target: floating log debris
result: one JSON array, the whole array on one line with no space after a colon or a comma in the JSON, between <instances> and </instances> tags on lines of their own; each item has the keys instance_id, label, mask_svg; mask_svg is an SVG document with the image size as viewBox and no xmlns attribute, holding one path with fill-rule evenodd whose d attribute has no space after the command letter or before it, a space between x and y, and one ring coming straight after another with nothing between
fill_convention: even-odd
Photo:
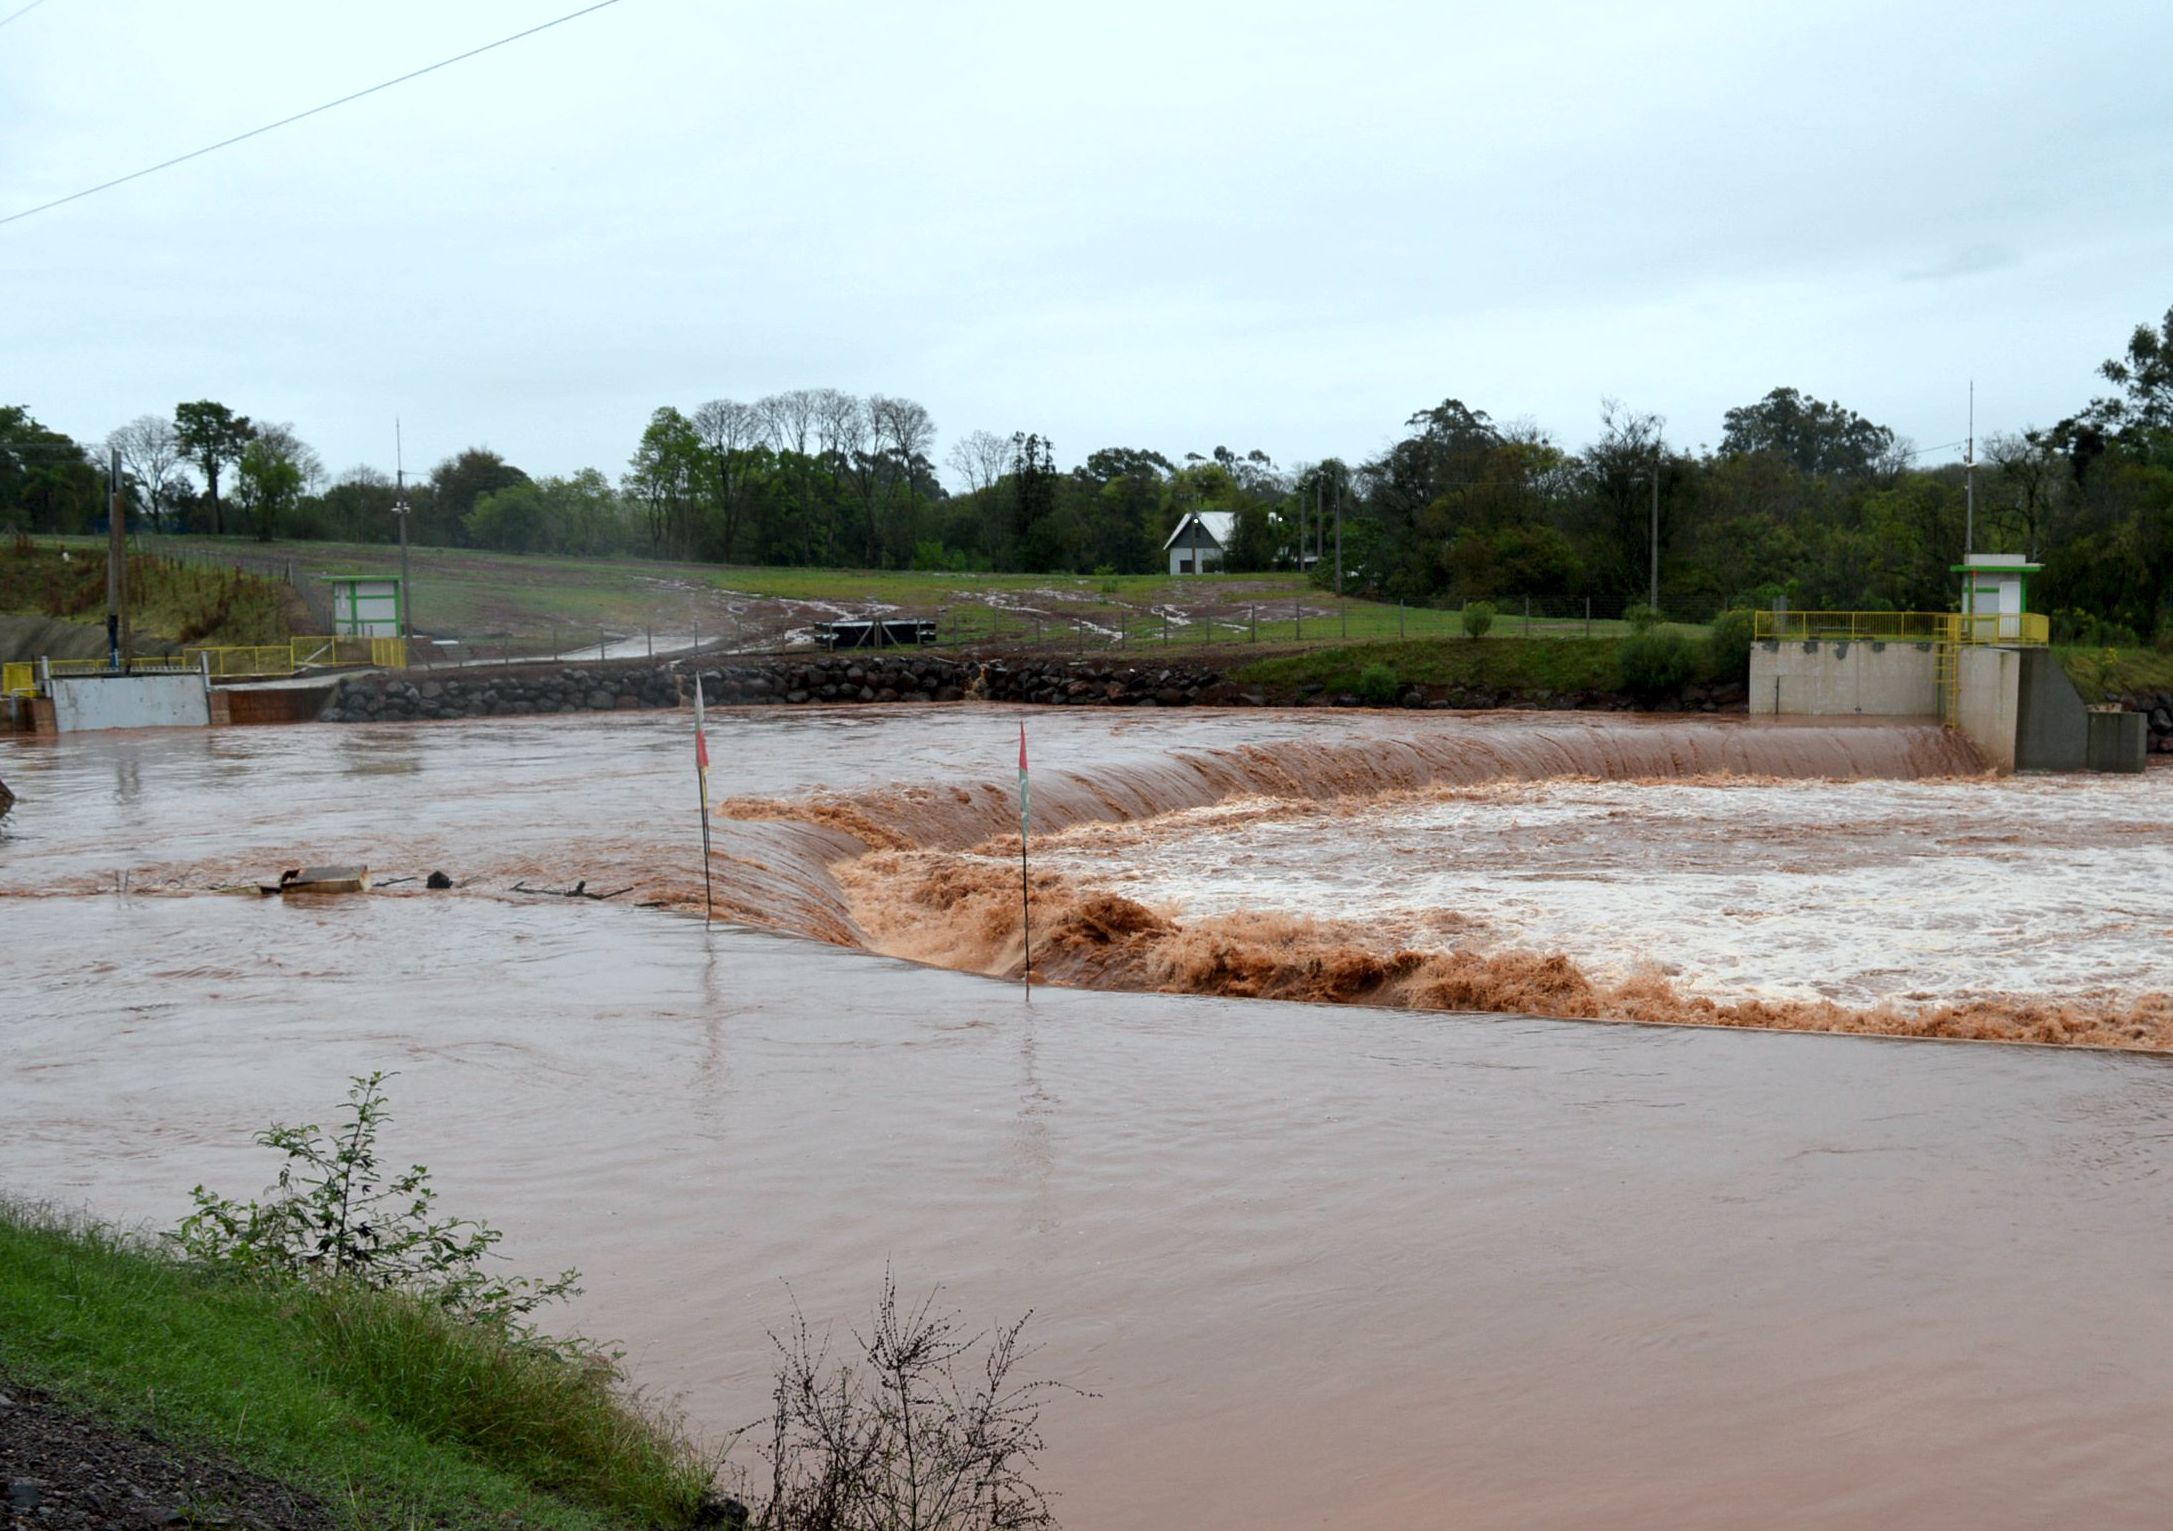
<instances>
[{"instance_id":1,"label":"floating log debris","mask_svg":"<svg viewBox=\"0 0 2173 1531\"><path fill-rule=\"evenodd\" d=\"M633 890L632 885L605 893L587 891L585 879L581 879L570 889L553 889L530 887L523 880L513 885L512 891L565 898L579 898L595 901L602 901L618 897Z\"/></svg>"}]
</instances>

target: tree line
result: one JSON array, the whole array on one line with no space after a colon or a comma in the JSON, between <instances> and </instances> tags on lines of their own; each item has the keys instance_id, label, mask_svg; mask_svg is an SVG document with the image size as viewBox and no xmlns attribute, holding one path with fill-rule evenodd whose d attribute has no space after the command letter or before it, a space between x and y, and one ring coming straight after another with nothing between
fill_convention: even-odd
<instances>
[{"instance_id":1,"label":"tree line","mask_svg":"<svg viewBox=\"0 0 2173 1531\"><path fill-rule=\"evenodd\" d=\"M913 399L821 388L655 409L616 479L594 469L537 479L480 445L450 456L404 490L415 542L595 556L638 555L740 564L1137 574L1164 568L1162 544L1187 511L1230 512L1229 572L1295 568L1332 583L1338 527L1346 592L1433 605L1529 598L1539 609L1617 612L1646 601L1657 546L1659 608L1683 619L1784 599L1795 608L1948 609L1965 544L2043 561L2036 600L2082 639L2173 638L2173 308L2097 370L2111 389L2055 423L1987 437L1974 477L1960 464L1920 467L1910 442L1843 405L1784 386L1726 413L1720 444L1692 449L1667 439L1663 419L1608 402L1595 440L1573 452L1531 422L1503 423L1453 397L1411 415L1393 443L1369 458L1282 465L1261 449L1166 455L1146 447L1101 447L1065 470L1041 433L970 431L937 459L937 425ZM369 541L394 540L400 491L387 473L362 465L333 478L291 425L253 421L214 400L194 400L111 432L132 507L160 530ZM45 428L22 407L0 407L0 528L72 533L102 524L101 453Z\"/></svg>"}]
</instances>

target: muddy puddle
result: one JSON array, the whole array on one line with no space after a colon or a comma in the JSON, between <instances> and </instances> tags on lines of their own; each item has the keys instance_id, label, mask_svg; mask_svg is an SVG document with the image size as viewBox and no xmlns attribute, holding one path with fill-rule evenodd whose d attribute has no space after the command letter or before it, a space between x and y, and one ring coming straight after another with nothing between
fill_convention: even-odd
<instances>
[{"instance_id":1,"label":"muddy puddle","mask_svg":"<svg viewBox=\"0 0 2173 1531\"><path fill-rule=\"evenodd\" d=\"M1038 1310L1039 1369L1097 1394L1052 1405L1045 1476L1074 1527L2158 1526L2173 1488L2168 1170L2173 1164L2173 1068L2159 1055L1570 1022L1052 986L1037 992L852 949L873 917L832 863L881 830L894 857L995 855L1016 744L1007 712L946 709L720 718L716 778L798 816L720 821L722 887L750 918L801 934L703 928L666 908L698 884L684 720L653 718L115 736L0 748L0 771L24 799L0 830L0 1184L119 1217L171 1223L195 1183L254 1193L267 1172L247 1133L270 1116L322 1118L354 1071L397 1069L392 1151L431 1164L449 1205L497 1220L523 1266L586 1271L576 1324L623 1340L638 1375L718 1431L761 1414L771 1326L858 1317L889 1264L980 1316ZM1785 751L1736 726L1477 720L1426 734L1403 718L1033 716L1037 810L1053 832L1045 874L1184 923L1256 913L1377 925L1385 943L1501 953L1517 927L1547 931L1600 981L1674 929L1672 982L1802 999L1986 984L1961 927L1902 919L1828 939L1802 909L1892 905L1937 842L1981 873L2041 884L2057 869L2007 840L2019 813L2077 860L2046 903L1966 904L1985 951L2054 990L2119 960L2127 999L2160 981L2163 872L2121 870L2164 778L2101 792L1954 780L1937 733L1832 729L1785 740L1848 783L1784 781ZM204 891L301 856L465 881L456 894L288 903ZM2070 953L2028 934L2090 889L2133 912L2134 931L2086 925ZM507 884L578 879L635 890L613 903L506 898ZM1676 861L1642 901L1619 885L1671 849ZM1581 889L1604 938L1577 948ZM1122 821L1146 807L1177 814L1136 835Z\"/></svg>"}]
</instances>

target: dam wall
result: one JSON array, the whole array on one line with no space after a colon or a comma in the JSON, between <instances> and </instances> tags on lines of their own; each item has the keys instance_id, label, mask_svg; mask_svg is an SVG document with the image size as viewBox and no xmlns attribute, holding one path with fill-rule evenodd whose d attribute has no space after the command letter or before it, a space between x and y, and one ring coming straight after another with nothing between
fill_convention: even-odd
<instances>
[{"instance_id":1,"label":"dam wall","mask_svg":"<svg viewBox=\"0 0 2173 1531\"><path fill-rule=\"evenodd\" d=\"M1752 648L1748 708L1753 715L1937 717L1940 712L1935 644L1927 642L1841 641L1815 639L1799 642L1766 641Z\"/></svg>"}]
</instances>

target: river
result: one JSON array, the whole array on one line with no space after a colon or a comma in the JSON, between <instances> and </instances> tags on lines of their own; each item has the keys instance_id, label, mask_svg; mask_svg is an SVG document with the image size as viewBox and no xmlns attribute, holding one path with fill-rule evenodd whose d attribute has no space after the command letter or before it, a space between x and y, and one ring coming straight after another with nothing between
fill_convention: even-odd
<instances>
[{"instance_id":1,"label":"river","mask_svg":"<svg viewBox=\"0 0 2173 1531\"><path fill-rule=\"evenodd\" d=\"M863 1316L887 1266L983 1322L1035 1309L1036 1370L1089 1392L1050 1403L1043 1477L1073 1527L2159 1526L2173 1491L2168 1167L2173 1164L2173 1074L2160 1054L1580 1022L1058 987L1035 991L854 949L860 916L819 863L851 819L968 857L993 829L1017 737L1007 710L733 714L715 719L716 779L750 798L825 799L832 817L721 822L726 895L783 930L717 929L641 900L683 904L699 877L683 716L116 735L0 745L0 771L23 798L0 828L0 1185L125 1220L172 1223L195 1183L255 1194L271 1168L247 1134L268 1119L326 1118L353 1072L395 1069L390 1152L430 1164L449 1207L498 1222L521 1266L586 1272L571 1324L624 1342L634 1374L715 1433L763 1412L771 1328ZM1037 801L1075 875L1157 878L1156 899L1201 901L1197 816L1137 849L1085 843L1131 804L1212 815L1219 790L1320 751L1368 756L1366 791L1413 794L1392 818L1465 813L1443 759L1561 752L1586 724L1253 714L1033 714ZM1614 774L1577 770L1508 807L1538 818L1653 806L1660 825L1690 810L1644 791L1737 793L1772 825L1779 793L1850 794L1890 815L1909 793L1958 793L1936 740L1881 731L1804 731L1797 754L1837 750L1863 782L1725 787L1713 775L1772 734L1664 723L1600 731ZM301 903L204 891L301 861L356 858L392 878L444 866L466 889ZM2108 844L2156 803L2022 785L2047 843ZM1290 903L1311 908L1309 858L1239 841L1244 876L1284 853ZM2133 984L2153 983L2166 933L2140 905ZM583 875L613 903L506 896L512 880L562 888ZM1831 876L1851 851L1830 839L1806 859ZM1853 951L1849 984L1881 966Z\"/></svg>"}]
</instances>

